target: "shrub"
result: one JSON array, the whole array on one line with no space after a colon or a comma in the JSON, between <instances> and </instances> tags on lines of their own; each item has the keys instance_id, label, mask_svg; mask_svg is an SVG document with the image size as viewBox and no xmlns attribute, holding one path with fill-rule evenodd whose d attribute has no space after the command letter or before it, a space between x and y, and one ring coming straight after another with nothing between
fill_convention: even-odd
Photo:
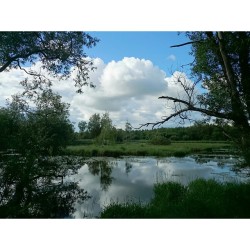
<instances>
[{"instance_id":1,"label":"shrub","mask_svg":"<svg viewBox=\"0 0 250 250\"><path fill-rule=\"evenodd\" d=\"M154 137L151 139L151 144L156 145L170 145L171 143L171 141L167 138L166 137L161 135L158 135Z\"/></svg>"}]
</instances>

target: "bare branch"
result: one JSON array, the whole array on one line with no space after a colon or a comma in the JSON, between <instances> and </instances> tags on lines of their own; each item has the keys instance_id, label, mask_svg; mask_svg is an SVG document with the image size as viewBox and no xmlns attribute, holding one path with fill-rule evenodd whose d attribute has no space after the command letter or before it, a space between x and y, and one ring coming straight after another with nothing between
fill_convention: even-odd
<instances>
[{"instance_id":1,"label":"bare branch","mask_svg":"<svg viewBox=\"0 0 250 250\"><path fill-rule=\"evenodd\" d=\"M232 120L233 118L233 114L231 113L221 113L216 111L212 111L207 109L200 108L195 106L190 102L176 98L168 96L162 96L157 99L165 99L173 101L175 103L181 103L186 105L189 112L190 111L195 111L211 116L215 116L219 118Z\"/></svg>"},{"instance_id":2,"label":"bare branch","mask_svg":"<svg viewBox=\"0 0 250 250\"><path fill-rule=\"evenodd\" d=\"M170 48L179 47L191 44L201 42L204 40L198 40L196 41L192 41L180 44L176 45L174 45L170 46Z\"/></svg>"},{"instance_id":3,"label":"bare branch","mask_svg":"<svg viewBox=\"0 0 250 250\"><path fill-rule=\"evenodd\" d=\"M193 62L181 65L180 67L183 69L185 66L190 66L194 64L195 60L193 60Z\"/></svg>"},{"instance_id":4,"label":"bare branch","mask_svg":"<svg viewBox=\"0 0 250 250\"><path fill-rule=\"evenodd\" d=\"M166 117L166 118L161 121L151 123L141 124L140 124L141 126L137 129L139 129L145 126L147 127L151 125L152 125L152 129L153 128L158 125L162 125L163 124L172 118L177 116L181 115L181 113L189 111L188 109L184 109L180 110L177 112L171 115Z\"/></svg>"},{"instance_id":5,"label":"bare branch","mask_svg":"<svg viewBox=\"0 0 250 250\"><path fill-rule=\"evenodd\" d=\"M34 71L28 71L20 65L20 63L18 59L17 61L18 67L22 70L27 74L33 76L40 77L41 75L41 74Z\"/></svg>"},{"instance_id":6,"label":"bare branch","mask_svg":"<svg viewBox=\"0 0 250 250\"><path fill-rule=\"evenodd\" d=\"M205 114L209 116L214 116L219 118L233 120L233 116L232 113L227 113L227 114L209 110L207 109L200 108L195 106L190 102L176 98L168 96L162 96L158 98L161 99L165 99L173 101L175 105L174 110L174 114L173 112L170 116L163 117L161 121L153 122L144 124L140 124L140 125L139 129L143 127L147 127L152 125L152 128L159 125L159 126L163 124L173 118L179 116L179 118L183 120L187 120L188 116L187 112L197 112ZM186 108L181 108L181 104L185 104Z\"/></svg>"}]
</instances>

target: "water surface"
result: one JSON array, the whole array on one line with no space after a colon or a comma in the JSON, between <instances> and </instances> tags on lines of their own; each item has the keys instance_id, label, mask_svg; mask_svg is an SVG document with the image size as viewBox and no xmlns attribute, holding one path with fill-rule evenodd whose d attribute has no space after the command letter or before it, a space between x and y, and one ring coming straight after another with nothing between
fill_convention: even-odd
<instances>
[{"instance_id":1,"label":"water surface","mask_svg":"<svg viewBox=\"0 0 250 250\"><path fill-rule=\"evenodd\" d=\"M176 181L185 185L196 178L213 179L220 181L245 181L249 179L246 174L233 171L233 167L236 162L235 158L228 156L191 156L182 158L172 157L163 158L147 157L126 157L117 159L113 158L102 158L98 157L89 159L80 169L77 175L74 176L74 179L79 182L80 187L84 188L93 198L81 203L76 204L76 211L72 216L75 218L92 217L98 217L103 208L112 202L125 202L134 201L144 203L149 202L153 195L153 187L155 183L166 181Z\"/></svg>"}]
</instances>

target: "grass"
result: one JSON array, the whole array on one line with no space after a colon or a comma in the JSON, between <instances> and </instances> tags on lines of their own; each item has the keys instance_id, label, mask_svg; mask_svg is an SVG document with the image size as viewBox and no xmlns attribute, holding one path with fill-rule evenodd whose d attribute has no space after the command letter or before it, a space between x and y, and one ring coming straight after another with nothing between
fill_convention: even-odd
<instances>
[{"instance_id":1,"label":"grass","mask_svg":"<svg viewBox=\"0 0 250 250\"><path fill-rule=\"evenodd\" d=\"M103 210L101 214L101 218L250 218L250 183L221 183L211 180L198 179L191 182L188 186L184 186L179 183L173 182L168 182L154 185L154 197L149 204L144 205L133 203L127 203L123 204L113 203Z\"/></svg>"},{"instance_id":2,"label":"grass","mask_svg":"<svg viewBox=\"0 0 250 250\"><path fill-rule=\"evenodd\" d=\"M66 154L76 155L89 157L94 156L107 156L116 157L129 155L132 156L155 156L164 157L173 156L182 157L190 154L197 153L210 153L217 149L225 148L229 148L231 144L224 142L174 142L169 145L153 145L148 143L142 142L133 142L129 143L120 144L104 145L97 145L93 144L87 145L78 145L68 146L65 151Z\"/></svg>"}]
</instances>

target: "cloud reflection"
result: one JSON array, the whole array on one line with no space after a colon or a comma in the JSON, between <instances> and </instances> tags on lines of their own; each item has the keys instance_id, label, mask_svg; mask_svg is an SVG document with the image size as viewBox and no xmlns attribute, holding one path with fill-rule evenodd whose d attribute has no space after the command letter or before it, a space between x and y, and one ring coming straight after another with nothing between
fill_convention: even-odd
<instances>
[{"instance_id":1,"label":"cloud reflection","mask_svg":"<svg viewBox=\"0 0 250 250\"><path fill-rule=\"evenodd\" d=\"M78 174L75 178L79 179L79 185L87 191L93 197L81 204L76 205L77 210L74 215L75 218L91 217L95 217L99 215L102 209L110 204L110 202L126 202L133 201L148 202L153 196L153 187L155 183L166 181L176 181L185 185L197 178L202 178L207 179L212 178L220 181L224 181L228 178L235 178L236 174L231 169L233 162L231 161L225 162L224 166L218 165L217 161L213 160L203 163L198 163L194 157L175 158L177 157L160 158L146 157L125 157L121 159L108 158L96 159L95 167L91 166L91 163L87 163L80 169ZM104 177L112 181L106 182L106 186L104 189L101 182L104 180L101 177L105 171Z\"/></svg>"}]
</instances>

